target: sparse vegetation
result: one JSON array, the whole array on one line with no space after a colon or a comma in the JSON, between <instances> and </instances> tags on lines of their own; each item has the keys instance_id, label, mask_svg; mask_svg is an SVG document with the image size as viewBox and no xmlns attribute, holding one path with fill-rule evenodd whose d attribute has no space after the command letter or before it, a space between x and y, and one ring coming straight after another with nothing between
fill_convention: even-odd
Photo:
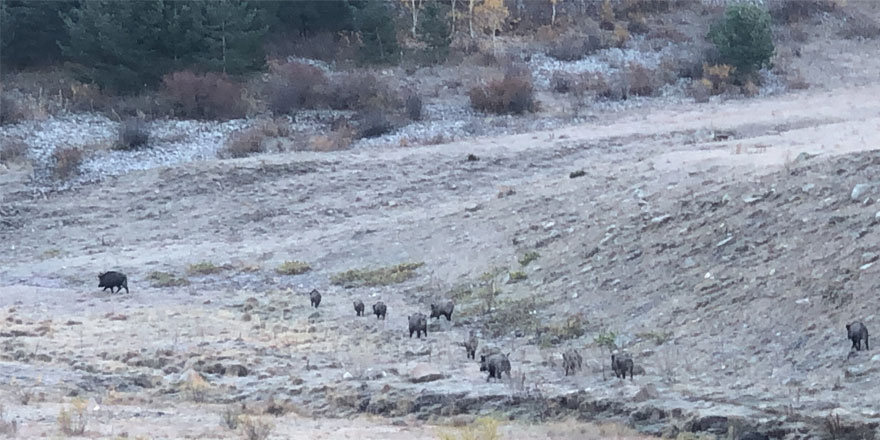
<instances>
[{"instance_id":1,"label":"sparse vegetation","mask_svg":"<svg viewBox=\"0 0 880 440\"><path fill-rule=\"evenodd\" d=\"M84 434L87 424L87 403L86 399L76 398L71 402L71 407L62 407L57 418L57 424L61 433L67 436L80 436Z\"/></svg>"},{"instance_id":2,"label":"sparse vegetation","mask_svg":"<svg viewBox=\"0 0 880 440\"><path fill-rule=\"evenodd\" d=\"M5 408L3 404L0 404L0 435L11 438L16 436L18 429L18 422L15 420L8 420Z\"/></svg>"},{"instance_id":3,"label":"sparse vegetation","mask_svg":"<svg viewBox=\"0 0 880 440\"><path fill-rule=\"evenodd\" d=\"M531 78L524 75L509 75L502 79L491 81L488 85L473 87L468 94L472 107L477 110L499 114L520 114L537 111L537 101L535 100Z\"/></svg>"},{"instance_id":4,"label":"sparse vegetation","mask_svg":"<svg viewBox=\"0 0 880 440\"><path fill-rule=\"evenodd\" d=\"M536 260L540 257L539 253L535 251L529 251L524 254L518 259L519 264L524 267L528 266L530 263Z\"/></svg>"},{"instance_id":5,"label":"sparse vegetation","mask_svg":"<svg viewBox=\"0 0 880 440\"><path fill-rule=\"evenodd\" d=\"M154 271L148 274L147 279L151 284L151 286L160 288L171 287L177 287L189 285L190 283L187 279L177 276L171 273L158 271Z\"/></svg>"},{"instance_id":6,"label":"sparse vegetation","mask_svg":"<svg viewBox=\"0 0 880 440\"><path fill-rule=\"evenodd\" d=\"M276 273L283 275L299 275L307 272L311 270L311 267L308 263L294 260L295 261L287 261L283 262L280 266L275 269Z\"/></svg>"},{"instance_id":7,"label":"sparse vegetation","mask_svg":"<svg viewBox=\"0 0 880 440\"><path fill-rule=\"evenodd\" d=\"M368 138L377 137L393 131L394 126L383 111L376 109L368 109L361 117L358 137L363 138Z\"/></svg>"},{"instance_id":8,"label":"sparse vegetation","mask_svg":"<svg viewBox=\"0 0 880 440\"><path fill-rule=\"evenodd\" d=\"M410 279L416 275L416 270L425 264L421 262L414 263L404 263L393 266L376 269L363 269L351 270L333 275L329 278L333 284L357 287L364 286L382 286L401 283Z\"/></svg>"},{"instance_id":9,"label":"sparse vegetation","mask_svg":"<svg viewBox=\"0 0 880 440\"><path fill-rule=\"evenodd\" d=\"M246 415L239 416L239 423L242 437L247 440L263 440L268 439L274 429L274 425L270 422L254 417Z\"/></svg>"},{"instance_id":10,"label":"sparse vegetation","mask_svg":"<svg viewBox=\"0 0 880 440\"><path fill-rule=\"evenodd\" d=\"M231 430L236 430L239 426L240 419L244 414L240 405L236 404L229 404L222 410L220 414L221 426L225 427Z\"/></svg>"},{"instance_id":11,"label":"sparse vegetation","mask_svg":"<svg viewBox=\"0 0 880 440\"><path fill-rule=\"evenodd\" d=\"M175 116L186 118L208 120L224 120L240 118L244 117L247 109L242 96L242 86L230 80L224 75L213 73L197 74L190 71L180 71L163 76L162 91L164 96L171 103Z\"/></svg>"},{"instance_id":12,"label":"sparse vegetation","mask_svg":"<svg viewBox=\"0 0 880 440\"><path fill-rule=\"evenodd\" d=\"M217 154L222 158L241 158L260 153L264 151L264 145L265 135L263 130L259 127L253 127L246 129L237 131L231 134L226 141L223 147Z\"/></svg>"},{"instance_id":13,"label":"sparse vegetation","mask_svg":"<svg viewBox=\"0 0 880 440\"><path fill-rule=\"evenodd\" d=\"M81 165L84 158L84 153L82 149L75 147L62 147L56 149L52 155L52 175L57 180L67 180L79 174Z\"/></svg>"},{"instance_id":14,"label":"sparse vegetation","mask_svg":"<svg viewBox=\"0 0 880 440\"><path fill-rule=\"evenodd\" d=\"M150 138L150 130L148 125L144 120L137 118L130 118L120 123L118 131L119 135L115 148L121 150L133 150L147 146Z\"/></svg>"},{"instance_id":15,"label":"sparse vegetation","mask_svg":"<svg viewBox=\"0 0 880 440\"><path fill-rule=\"evenodd\" d=\"M0 140L0 164L7 164L20 163L25 161L27 157L28 145L25 141L17 138L8 138Z\"/></svg>"},{"instance_id":16,"label":"sparse vegetation","mask_svg":"<svg viewBox=\"0 0 880 440\"><path fill-rule=\"evenodd\" d=\"M185 394L187 398L195 402L204 402L208 393L211 389L211 384L206 381L201 375L193 371L189 375L181 387L181 391Z\"/></svg>"},{"instance_id":17,"label":"sparse vegetation","mask_svg":"<svg viewBox=\"0 0 880 440\"><path fill-rule=\"evenodd\" d=\"M405 101L405 107L407 115L410 119L414 121L418 121L422 120L423 105L421 97L413 93L408 95Z\"/></svg>"},{"instance_id":18,"label":"sparse vegetation","mask_svg":"<svg viewBox=\"0 0 880 440\"><path fill-rule=\"evenodd\" d=\"M192 264L187 267L187 273L191 275L206 275L217 274L229 268L225 266L218 266L213 263L209 261L203 261L193 264Z\"/></svg>"},{"instance_id":19,"label":"sparse vegetation","mask_svg":"<svg viewBox=\"0 0 880 440\"><path fill-rule=\"evenodd\" d=\"M266 97L269 110L276 114L291 114L298 110L319 108L325 104L327 100L329 81L323 70L311 65L295 62L270 65L271 74L267 88Z\"/></svg>"},{"instance_id":20,"label":"sparse vegetation","mask_svg":"<svg viewBox=\"0 0 880 440\"><path fill-rule=\"evenodd\" d=\"M655 330L656 331L644 332L636 334L637 337L642 339L647 340L654 342L658 346L663 344L667 341L672 337L672 333L668 332Z\"/></svg>"},{"instance_id":21,"label":"sparse vegetation","mask_svg":"<svg viewBox=\"0 0 880 440\"><path fill-rule=\"evenodd\" d=\"M437 434L438 440L499 440L502 438L498 431L500 423L497 419L490 417L479 417L469 426L457 428L440 430Z\"/></svg>"},{"instance_id":22,"label":"sparse vegetation","mask_svg":"<svg viewBox=\"0 0 880 440\"><path fill-rule=\"evenodd\" d=\"M511 271L509 274L509 281L512 282L517 282L519 281L526 280L528 277L526 273L522 271Z\"/></svg>"}]
</instances>

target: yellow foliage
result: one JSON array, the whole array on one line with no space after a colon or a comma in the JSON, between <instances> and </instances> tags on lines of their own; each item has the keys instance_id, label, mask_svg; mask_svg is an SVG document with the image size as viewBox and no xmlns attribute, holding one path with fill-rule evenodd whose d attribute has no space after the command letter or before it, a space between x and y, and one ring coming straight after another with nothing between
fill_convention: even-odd
<instances>
[{"instance_id":1,"label":"yellow foliage","mask_svg":"<svg viewBox=\"0 0 880 440\"><path fill-rule=\"evenodd\" d=\"M735 67L727 64L709 65L704 63L703 68L703 76L702 83L711 89L711 93L715 95L723 93L729 83L730 78L735 72Z\"/></svg>"},{"instance_id":2,"label":"yellow foliage","mask_svg":"<svg viewBox=\"0 0 880 440\"><path fill-rule=\"evenodd\" d=\"M62 408L59 413L57 421L60 431L64 434L69 436L74 435L82 435L85 431L87 420L86 409L87 411L87 402L85 399L77 398L71 402L73 408Z\"/></svg>"},{"instance_id":3,"label":"yellow foliage","mask_svg":"<svg viewBox=\"0 0 880 440\"><path fill-rule=\"evenodd\" d=\"M499 440L503 437L497 432L500 424L497 420L491 417L479 417L469 426L452 430L446 430L442 431L437 434L439 440Z\"/></svg>"},{"instance_id":4,"label":"yellow foliage","mask_svg":"<svg viewBox=\"0 0 880 440\"><path fill-rule=\"evenodd\" d=\"M600 11L600 21L603 25L607 25L611 24L613 25L615 17L614 11L612 6L610 0L604 0L601 6Z\"/></svg>"},{"instance_id":5,"label":"yellow foliage","mask_svg":"<svg viewBox=\"0 0 880 440\"><path fill-rule=\"evenodd\" d=\"M494 33L502 28L506 20L509 16L509 12L505 5L503 0L485 0L473 9L478 21L482 27L491 31Z\"/></svg>"},{"instance_id":6,"label":"yellow foliage","mask_svg":"<svg viewBox=\"0 0 880 440\"><path fill-rule=\"evenodd\" d=\"M623 46L629 39L630 35L627 29L619 24L615 24L614 29L614 33L616 45L619 47Z\"/></svg>"}]
</instances>

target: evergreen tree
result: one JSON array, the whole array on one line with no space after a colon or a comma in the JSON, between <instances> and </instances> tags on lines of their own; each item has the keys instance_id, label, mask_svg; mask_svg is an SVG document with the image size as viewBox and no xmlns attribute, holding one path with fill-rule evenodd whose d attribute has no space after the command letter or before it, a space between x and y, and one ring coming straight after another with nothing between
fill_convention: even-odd
<instances>
[{"instance_id":1,"label":"evergreen tree","mask_svg":"<svg viewBox=\"0 0 880 440\"><path fill-rule=\"evenodd\" d=\"M66 30L61 16L79 5L78 1L62 1L40 2L20 0L2 0L0 4L0 63L5 71L11 68L26 68L57 63L61 61L62 55L59 43L66 44L68 40Z\"/></svg>"},{"instance_id":2,"label":"evergreen tree","mask_svg":"<svg viewBox=\"0 0 880 440\"><path fill-rule=\"evenodd\" d=\"M153 48L160 29L153 29L164 18L161 9L164 2L157 0L146 2L120 2L95 0L85 2L78 8L73 9L63 18L70 37L69 44L61 46L63 54L74 62L73 69L84 79L94 81L102 87L121 92L139 91L144 85L156 84L163 70Z\"/></svg>"},{"instance_id":3,"label":"evergreen tree","mask_svg":"<svg viewBox=\"0 0 880 440\"><path fill-rule=\"evenodd\" d=\"M196 60L203 69L233 74L239 74L262 68L265 62L262 44L268 27L262 23L262 16L244 0L217 0L205 4L204 41L204 52L197 55Z\"/></svg>"},{"instance_id":4,"label":"evergreen tree","mask_svg":"<svg viewBox=\"0 0 880 440\"><path fill-rule=\"evenodd\" d=\"M355 5L353 11L355 27L360 34L362 43L360 50L361 61L367 63L386 63L398 61L399 56L399 46L397 40L397 32L394 20L386 3L384 2L367 0Z\"/></svg>"},{"instance_id":5,"label":"evergreen tree","mask_svg":"<svg viewBox=\"0 0 880 440\"><path fill-rule=\"evenodd\" d=\"M264 16L263 21L269 25L270 33L303 36L308 36L321 32L330 32L349 31L354 29L352 11L346 0L316 0L282 1L273 0L271 1L262 1L255 3Z\"/></svg>"},{"instance_id":6,"label":"evergreen tree","mask_svg":"<svg viewBox=\"0 0 880 440\"><path fill-rule=\"evenodd\" d=\"M742 76L749 74L769 64L774 52L774 45L772 39L771 18L768 12L760 6L746 2L729 4L722 20L712 25L708 34L708 39L714 43L720 55L722 62L736 67L735 74Z\"/></svg>"},{"instance_id":7,"label":"evergreen tree","mask_svg":"<svg viewBox=\"0 0 880 440\"><path fill-rule=\"evenodd\" d=\"M425 8L421 15L418 31L420 40L426 44L430 55L434 62L441 62L445 60L448 55L450 46L452 39L447 18L449 8L438 2L431 2Z\"/></svg>"}]
</instances>

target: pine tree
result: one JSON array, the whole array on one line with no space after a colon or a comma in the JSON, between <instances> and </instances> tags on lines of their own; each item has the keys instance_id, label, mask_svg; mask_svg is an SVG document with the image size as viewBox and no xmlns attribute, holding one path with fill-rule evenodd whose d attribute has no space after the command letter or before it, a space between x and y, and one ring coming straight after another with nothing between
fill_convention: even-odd
<instances>
[{"instance_id":1,"label":"pine tree","mask_svg":"<svg viewBox=\"0 0 880 440\"><path fill-rule=\"evenodd\" d=\"M77 7L79 2L75 1L40 2L17 0L2 0L0 4L0 63L4 70L12 68L25 68L61 62L62 55L59 43L66 44L68 40L66 30L61 15L67 13L73 8Z\"/></svg>"},{"instance_id":2,"label":"pine tree","mask_svg":"<svg viewBox=\"0 0 880 440\"><path fill-rule=\"evenodd\" d=\"M419 38L427 45L430 55L434 62L441 62L447 58L452 38L450 32L449 24L446 19L449 9L444 5L438 2L432 2L427 5L422 13L421 21L419 23Z\"/></svg>"},{"instance_id":3,"label":"pine tree","mask_svg":"<svg viewBox=\"0 0 880 440\"><path fill-rule=\"evenodd\" d=\"M354 14L355 26L361 36L362 44L360 51L361 61L368 63L386 63L398 61L399 56L399 46L397 40L397 32L394 20L387 5L383 2L377 1L364 1L360 8L355 8Z\"/></svg>"},{"instance_id":4,"label":"pine tree","mask_svg":"<svg viewBox=\"0 0 880 440\"><path fill-rule=\"evenodd\" d=\"M157 84L162 70L151 47L157 32L153 31L150 35L146 34L163 16L158 9L162 7L161 1L137 2L86 1L63 18L70 38L69 44L61 46L64 54L75 63L74 70L84 79L94 81L102 87L112 89L119 92L130 92L139 90L146 84Z\"/></svg>"},{"instance_id":5,"label":"pine tree","mask_svg":"<svg viewBox=\"0 0 880 440\"><path fill-rule=\"evenodd\" d=\"M265 62L265 58L262 48L263 39L269 27L262 23L261 16L256 9L250 6L248 2L240 0L219 0L204 4L206 9L204 16L205 42L205 52L196 58L200 66L210 70L233 74L238 74L262 68Z\"/></svg>"}]
</instances>

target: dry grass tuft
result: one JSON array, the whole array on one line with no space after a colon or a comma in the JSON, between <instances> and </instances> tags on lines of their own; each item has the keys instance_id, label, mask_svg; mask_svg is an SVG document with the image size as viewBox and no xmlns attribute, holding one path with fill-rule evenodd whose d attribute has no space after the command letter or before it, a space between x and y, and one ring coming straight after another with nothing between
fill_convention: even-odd
<instances>
[{"instance_id":1,"label":"dry grass tuft","mask_svg":"<svg viewBox=\"0 0 880 440\"><path fill-rule=\"evenodd\" d=\"M283 262L280 266L275 269L276 273L283 275L297 275L305 273L311 270L311 267L308 263L294 260L295 261L287 261Z\"/></svg>"},{"instance_id":2,"label":"dry grass tuft","mask_svg":"<svg viewBox=\"0 0 880 440\"><path fill-rule=\"evenodd\" d=\"M403 263L398 265L376 269L364 269L352 270L332 275L330 278L333 284L358 287L363 286L383 286L401 283L414 277L417 269L424 265L423 261L415 263Z\"/></svg>"}]
</instances>

